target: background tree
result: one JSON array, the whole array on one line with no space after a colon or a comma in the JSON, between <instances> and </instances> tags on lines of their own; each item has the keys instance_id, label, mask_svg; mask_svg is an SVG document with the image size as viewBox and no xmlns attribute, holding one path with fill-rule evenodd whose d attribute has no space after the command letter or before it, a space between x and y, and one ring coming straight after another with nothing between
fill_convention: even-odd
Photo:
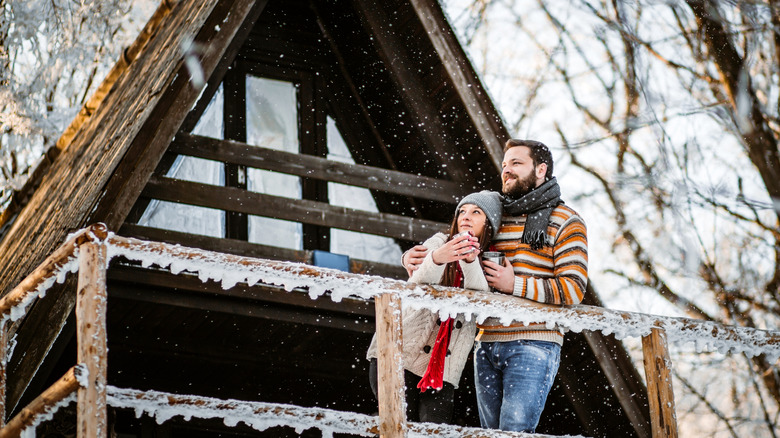
<instances>
[{"instance_id":1,"label":"background tree","mask_svg":"<svg viewBox=\"0 0 780 438\"><path fill-rule=\"evenodd\" d=\"M52 146L118 57L123 46L132 40L158 3L148 0L133 2L129 0L0 0L0 173L0 210L6 206L13 191L23 185L30 171Z\"/></svg>"},{"instance_id":2,"label":"background tree","mask_svg":"<svg viewBox=\"0 0 780 438\"><path fill-rule=\"evenodd\" d=\"M780 93L780 1L717 2L710 0L690 0L683 2L581 0L569 2L550 1L476 0L448 2L449 10L515 134L563 145L558 156L566 198L589 219L593 281L611 306L646 311L648 293L663 298L670 306L651 305L657 313L683 314L695 318L757 328L777 329L780 321L780 156L778 152ZM676 390L682 393L681 403L689 432L730 435L776 436L780 390L777 365L764 356L749 359L681 350L675 360ZM709 430L696 420L703 412L718 419ZM724 399L722 382L732 389Z\"/></svg>"}]
</instances>

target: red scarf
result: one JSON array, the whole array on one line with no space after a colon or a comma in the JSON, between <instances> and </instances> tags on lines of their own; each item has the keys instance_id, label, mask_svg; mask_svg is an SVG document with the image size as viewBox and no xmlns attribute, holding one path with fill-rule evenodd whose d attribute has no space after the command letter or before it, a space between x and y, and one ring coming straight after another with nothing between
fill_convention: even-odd
<instances>
[{"instance_id":1,"label":"red scarf","mask_svg":"<svg viewBox=\"0 0 780 438\"><path fill-rule=\"evenodd\" d=\"M429 387L438 390L443 387L443 381L444 367L451 336L453 321L452 317L442 321L434 344L431 353L428 365L417 387L424 393ZM463 283L463 275L459 263L456 262L456 272L453 287L462 287Z\"/></svg>"}]
</instances>

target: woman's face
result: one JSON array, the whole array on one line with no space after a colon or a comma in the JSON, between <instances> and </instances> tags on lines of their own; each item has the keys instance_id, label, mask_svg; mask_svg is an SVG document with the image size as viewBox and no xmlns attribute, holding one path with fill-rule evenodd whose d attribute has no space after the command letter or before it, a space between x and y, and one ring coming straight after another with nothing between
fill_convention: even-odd
<instances>
[{"instance_id":1,"label":"woman's face","mask_svg":"<svg viewBox=\"0 0 780 438\"><path fill-rule=\"evenodd\" d=\"M458 211L457 226L457 232L460 233L468 230L472 232L475 237L480 238L484 230L486 221L486 216L480 208L473 204L463 204Z\"/></svg>"}]
</instances>

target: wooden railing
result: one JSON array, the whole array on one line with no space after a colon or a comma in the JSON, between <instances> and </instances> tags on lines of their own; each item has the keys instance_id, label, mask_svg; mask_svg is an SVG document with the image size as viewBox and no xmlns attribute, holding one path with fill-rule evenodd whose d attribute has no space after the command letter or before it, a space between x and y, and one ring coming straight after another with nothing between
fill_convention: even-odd
<instances>
[{"instance_id":1,"label":"wooden railing","mask_svg":"<svg viewBox=\"0 0 780 438\"><path fill-rule=\"evenodd\" d=\"M294 418L298 422L307 422L344 433L379 433L385 437L404 437L407 433L472 437L509 437L530 435L454 426L406 423L403 384L401 322L401 301L435 310L446 308L448 312L469 313L477 316L498 315L525 322L549 322L577 331L592 330L642 338L653 437L677 437L677 432L667 339L688 340L726 352L741 352L749 355L764 354L772 358L780 357L780 332L757 330L683 318L662 317L580 305L564 307L548 306L508 296L451 288L421 285L293 263L250 258L116 236L99 223L76 233L15 288L0 300L0 357L7 358L7 331L10 323L23 317L31 303L56 281L62 281L68 273L78 271L76 315L77 319L78 364L0 429L0 437L18 437L24 429L33 425L37 416L49 412L77 391L78 437L106 437L108 393L116 407L129 407L141 400L160 409L195 406L202 410L209 406L216 406L202 416L234 416L239 412L248 418ZM334 301L349 296L375 300L379 351L379 418L359 414L254 402L216 401L202 397L145 392L109 387L106 381L106 271L109 260L118 255L146 266L156 265L176 273L186 271L196 273L202 281L219 280L226 289L238 283L283 285L287 290L305 288L312 297L329 292ZM3 358L0 380L0 418L5 418L6 363Z\"/></svg>"}]
</instances>

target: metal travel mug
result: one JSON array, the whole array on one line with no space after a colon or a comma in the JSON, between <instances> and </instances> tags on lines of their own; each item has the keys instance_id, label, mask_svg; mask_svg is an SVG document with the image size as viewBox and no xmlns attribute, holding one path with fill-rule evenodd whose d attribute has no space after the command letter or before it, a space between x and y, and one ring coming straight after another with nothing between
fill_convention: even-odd
<instances>
[{"instance_id":1,"label":"metal travel mug","mask_svg":"<svg viewBox=\"0 0 780 438\"><path fill-rule=\"evenodd\" d=\"M473 236L473 234L469 231L464 231L460 233L454 235L453 238L454 239L461 236ZM474 248L473 247L463 252L462 254L468 254L474 252Z\"/></svg>"},{"instance_id":2,"label":"metal travel mug","mask_svg":"<svg viewBox=\"0 0 780 438\"><path fill-rule=\"evenodd\" d=\"M503 266L504 262L504 255L502 252L494 251L487 251L482 254L482 259L491 261L498 264L498 265Z\"/></svg>"}]
</instances>

